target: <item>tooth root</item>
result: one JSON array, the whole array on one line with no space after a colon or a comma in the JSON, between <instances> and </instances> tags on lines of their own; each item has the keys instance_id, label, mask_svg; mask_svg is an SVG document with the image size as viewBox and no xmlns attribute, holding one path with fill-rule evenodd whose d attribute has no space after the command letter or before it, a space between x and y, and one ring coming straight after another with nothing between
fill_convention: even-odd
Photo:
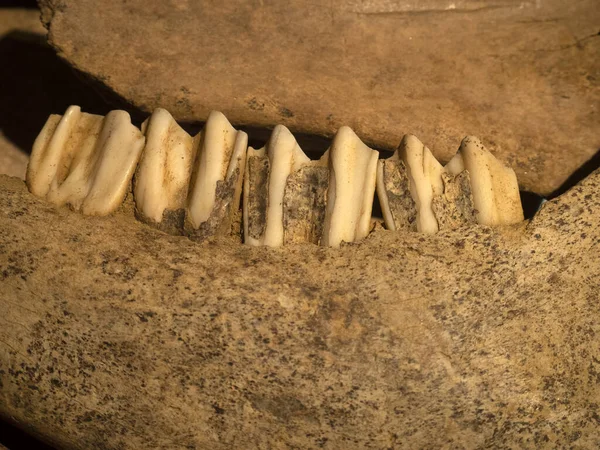
<instances>
[{"instance_id":1,"label":"tooth root","mask_svg":"<svg viewBox=\"0 0 600 450\"><path fill-rule=\"evenodd\" d=\"M378 194L384 215L385 222L388 229L405 229L427 233L434 233L438 231L438 224L432 206L433 197L442 193L443 187L441 175L443 168L430 151L419 139L412 135L405 135L394 155L390 159L379 161L378 174Z\"/></svg>"},{"instance_id":2,"label":"tooth root","mask_svg":"<svg viewBox=\"0 0 600 450\"><path fill-rule=\"evenodd\" d=\"M221 112L211 111L203 130L194 140L198 148L190 184L185 229L188 236L196 240L203 240L209 236L230 234L234 223L237 219L245 167L248 137L246 133L235 129Z\"/></svg>"},{"instance_id":3,"label":"tooth root","mask_svg":"<svg viewBox=\"0 0 600 450\"><path fill-rule=\"evenodd\" d=\"M387 159L382 159L378 161L377 185L377 193L382 210L385 226L390 230L399 230L416 231L417 221L417 213L416 204L410 192L410 182L407 169L403 161L400 160L396 151L393 156Z\"/></svg>"},{"instance_id":4,"label":"tooth root","mask_svg":"<svg viewBox=\"0 0 600 450\"><path fill-rule=\"evenodd\" d=\"M243 205L244 217L244 239L247 244L254 245L265 245L275 247L283 245L284 241L283 204L287 181L290 174L310 163L310 159L305 155L288 129L281 124L274 128L268 143L264 148L257 150L249 148L248 152Z\"/></svg>"},{"instance_id":5,"label":"tooth root","mask_svg":"<svg viewBox=\"0 0 600 450\"><path fill-rule=\"evenodd\" d=\"M518 223L524 219L516 175L513 170L505 166L490 153L477 138L469 136L463 140L456 157L451 160L447 167L450 173L455 174L462 169L466 169L469 173L474 206L476 210L477 222L486 225L496 225Z\"/></svg>"},{"instance_id":6,"label":"tooth root","mask_svg":"<svg viewBox=\"0 0 600 450\"><path fill-rule=\"evenodd\" d=\"M283 215L284 243L308 243L319 244L323 234L323 227L325 220L329 177L328 162L329 156L327 152L319 161L312 161L289 175L286 183L283 201Z\"/></svg>"},{"instance_id":7,"label":"tooth root","mask_svg":"<svg viewBox=\"0 0 600 450\"><path fill-rule=\"evenodd\" d=\"M136 217L140 220L172 234L181 234L184 222L189 183L194 155L193 138L178 125L168 111L158 107L151 116L141 127L146 137L146 142L134 180L134 197L136 205Z\"/></svg>"},{"instance_id":8,"label":"tooth root","mask_svg":"<svg viewBox=\"0 0 600 450\"><path fill-rule=\"evenodd\" d=\"M378 152L367 147L349 127L342 127L337 133L329 150L329 184L326 214L321 244L325 246L338 247L342 241L349 242L357 241L367 236L370 231L372 204L376 183Z\"/></svg>"},{"instance_id":9,"label":"tooth root","mask_svg":"<svg viewBox=\"0 0 600 450\"><path fill-rule=\"evenodd\" d=\"M438 195L434 195L432 202L432 207L439 226L439 231L443 231L455 229L468 224L473 224L477 223L473 203L473 197L471 193L471 186L469 172L464 170L455 176L445 171L441 175L443 186L443 192Z\"/></svg>"},{"instance_id":10,"label":"tooth root","mask_svg":"<svg viewBox=\"0 0 600 450\"><path fill-rule=\"evenodd\" d=\"M131 124L129 116L125 111L112 111L105 117L83 113L78 106L70 106L64 116L51 116L35 142L27 175L27 183L31 192L57 205L68 205L88 215L107 215L117 209L124 200L128 189L144 143L144 138L136 127Z\"/></svg>"}]
</instances>

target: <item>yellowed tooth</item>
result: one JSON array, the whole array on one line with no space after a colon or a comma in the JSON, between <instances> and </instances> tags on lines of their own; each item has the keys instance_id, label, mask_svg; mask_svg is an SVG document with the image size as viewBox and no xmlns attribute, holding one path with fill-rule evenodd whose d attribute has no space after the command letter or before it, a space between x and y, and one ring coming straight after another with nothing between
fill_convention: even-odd
<instances>
[{"instance_id":1,"label":"yellowed tooth","mask_svg":"<svg viewBox=\"0 0 600 450\"><path fill-rule=\"evenodd\" d=\"M412 135L405 135L402 140L397 150L392 157L378 162L378 193L386 226L393 230L402 228L427 233L434 233L438 231L438 224L432 208L432 200L435 195L440 195L443 191L443 185L441 175L443 168L430 151L419 139Z\"/></svg>"},{"instance_id":2,"label":"yellowed tooth","mask_svg":"<svg viewBox=\"0 0 600 450\"><path fill-rule=\"evenodd\" d=\"M124 111L112 111L105 117L83 113L78 106L70 106L63 117L52 114L35 142L27 174L27 184L31 192L57 205L67 205L88 215L106 215L116 210L125 198L144 143L144 138L139 130L131 124L129 115Z\"/></svg>"},{"instance_id":3,"label":"yellowed tooth","mask_svg":"<svg viewBox=\"0 0 600 450\"><path fill-rule=\"evenodd\" d=\"M469 136L464 138L457 154L446 166L447 172L453 175L457 175L464 170L467 170L470 176L471 187L474 205L478 222L487 225L496 225L517 223L524 219L516 175L512 169L505 166L490 153L476 137Z\"/></svg>"},{"instance_id":4,"label":"yellowed tooth","mask_svg":"<svg viewBox=\"0 0 600 450\"><path fill-rule=\"evenodd\" d=\"M222 113L214 111L210 113L203 130L193 138L181 128L167 111L159 108L142 127L147 137L147 142L136 174L134 193L138 218L162 230L175 234L185 234L194 239L200 240L218 234L227 234L239 206L247 145L247 134L234 129Z\"/></svg>"},{"instance_id":5,"label":"yellowed tooth","mask_svg":"<svg viewBox=\"0 0 600 450\"><path fill-rule=\"evenodd\" d=\"M283 204L287 180L291 173L310 163L310 159L305 155L288 129L282 125L276 125L266 146L257 150L250 147L247 154L246 173L244 180L243 214L244 218L244 242L251 245L264 245L274 247L280 246L284 244Z\"/></svg>"},{"instance_id":6,"label":"yellowed tooth","mask_svg":"<svg viewBox=\"0 0 600 450\"><path fill-rule=\"evenodd\" d=\"M229 122L223 114L217 111L212 111L209 116L202 132L193 139L197 148L194 166L189 187L188 204L185 227L187 235L194 239L202 240L209 236L220 234L229 234L238 212L245 168L248 137L245 132L236 130Z\"/></svg>"},{"instance_id":7,"label":"yellowed tooth","mask_svg":"<svg viewBox=\"0 0 600 450\"><path fill-rule=\"evenodd\" d=\"M189 184L194 158L193 138L177 124L168 111L158 107L142 126L146 139L146 144L137 169L134 181L134 197L136 204L136 216L141 220L170 233L179 234L183 229Z\"/></svg>"},{"instance_id":8,"label":"yellowed tooth","mask_svg":"<svg viewBox=\"0 0 600 450\"><path fill-rule=\"evenodd\" d=\"M343 242L354 242L366 237L370 231L372 206L376 183L378 152L365 145L349 127L342 127L338 131L329 150L329 184L326 213L321 244L327 246L337 247Z\"/></svg>"}]
</instances>

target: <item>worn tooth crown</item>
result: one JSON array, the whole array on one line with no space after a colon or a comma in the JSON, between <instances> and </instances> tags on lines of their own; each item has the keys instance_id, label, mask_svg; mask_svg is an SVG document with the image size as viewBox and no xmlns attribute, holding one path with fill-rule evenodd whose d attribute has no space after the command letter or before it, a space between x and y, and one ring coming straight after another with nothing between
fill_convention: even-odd
<instances>
[{"instance_id":1,"label":"worn tooth crown","mask_svg":"<svg viewBox=\"0 0 600 450\"><path fill-rule=\"evenodd\" d=\"M275 127L266 146L257 150L247 146L248 135L234 128L221 112L211 112L202 131L193 138L179 126L167 110L159 108L142 125L142 132L132 125L126 111L113 111L104 116L82 113L78 106L70 106L63 116L51 115L34 143L26 178L30 192L57 205L67 205L88 215L106 215L118 208L125 198L135 170L133 191L136 217L162 230L200 240L217 235L227 235L240 229L238 208L243 191L242 216L244 242L251 245L277 246L306 242L335 247L344 242L354 242L366 237L372 228L372 200L377 189L386 227L391 230L412 230L428 233L451 229L478 222L487 225L513 224L524 219L515 172L498 161L475 137L467 136L452 159L444 168L424 144L412 134L404 136L396 152L388 159L378 160L378 152L366 146L349 127L340 127L327 152L314 162L304 153L289 130L281 124Z\"/></svg>"},{"instance_id":2,"label":"worn tooth crown","mask_svg":"<svg viewBox=\"0 0 600 450\"><path fill-rule=\"evenodd\" d=\"M327 200L327 207L322 240L322 245L335 247L339 246L342 241L351 242L357 241L367 236L371 228L371 217L373 197L375 193L378 152L365 145L349 127L342 127L338 131L329 150L329 188Z\"/></svg>"},{"instance_id":3,"label":"worn tooth crown","mask_svg":"<svg viewBox=\"0 0 600 450\"><path fill-rule=\"evenodd\" d=\"M216 195L218 183L235 177L233 186L238 195L234 195L237 208L239 204L248 138L246 133L235 129L221 112L211 111L202 133L195 138L200 141L196 157L196 162L190 188L188 203L189 220L193 228L199 228L201 224L209 220L218 200Z\"/></svg>"},{"instance_id":4,"label":"worn tooth crown","mask_svg":"<svg viewBox=\"0 0 600 450\"><path fill-rule=\"evenodd\" d=\"M32 193L57 205L67 205L88 215L106 215L117 209L124 199L144 144L144 138L138 129L131 124L129 114L124 111L112 111L105 117L83 113L78 106L70 106L63 116L51 115L34 143L26 178L27 185Z\"/></svg>"},{"instance_id":5,"label":"worn tooth crown","mask_svg":"<svg viewBox=\"0 0 600 450\"><path fill-rule=\"evenodd\" d=\"M516 177L512 170L504 166L488 152L477 138L469 137L464 139L458 152L446 166L442 167L429 150L415 136L407 135L403 139L396 153L390 159L378 161L378 174L377 189L386 225L390 229L415 229L422 232L431 233L477 222L488 225L516 223L523 220L523 215Z\"/></svg>"},{"instance_id":6,"label":"worn tooth crown","mask_svg":"<svg viewBox=\"0 0 600 450\"><path fill-rule=\"evenodd\" d=\"M146 144L135 176L134 195L137 216L144 221L158 223L165 223L180 229L183 225L183 217L187 201L187 195L194 154L192 137L180 127L166 110L159 108L153 112L151 117L141 126L146 136Z\"/></svg>"},{"instance_id":7,"label":"worn tooth crown","mask_svg":"<svg viewBox=\"0 0 600 450\"><path fill-rule=\"evenodd\" d=\"M210 113L204 128L194 139L179 126L167 111L159 108L142 127L148 138L141 161L136 173L134 195L138 217L162 230L175 234L185 233L196 239L203 239L211 235L227 232L239 203L247 144L247 133L235 130L222 113L214 111Z\"/></svg>"},{"instance_id":8,"label":"worn tooth crown","mask_svg":"<svg viewBox=\"0 0 600 450\"><path fill-rule=\"evenodd\" d=\"M464 138L457 154L446 166L449 173L456 175L463 170L467 170L470 176L473 199L478 223L486 225L497 225L517 223L524 219L516 175L512 169L505 166L490 153L476 137L469 136Z\"/></svg>"},{"instance_id":9,"label":"worn tooth crown","mask_svg":"<svg viewBox=\"0 0 600 450\"><path fill-rule=\"evenodd\" d=\"M289 175L311 161L304 153L289 130L284 125L278 125L274 129L266 146L255 151L252 147L248 148L243 203L244 225L244 239L247 244L254 245L279 246L284 244L283 204L286 185Z\"/></svg>"}]
</instances>

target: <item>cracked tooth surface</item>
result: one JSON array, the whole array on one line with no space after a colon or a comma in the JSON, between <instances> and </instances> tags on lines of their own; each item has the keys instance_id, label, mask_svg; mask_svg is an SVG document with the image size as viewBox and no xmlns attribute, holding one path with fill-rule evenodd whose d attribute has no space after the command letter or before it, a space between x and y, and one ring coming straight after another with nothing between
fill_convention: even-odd
<instances>
[{"instance_id":1,"label":"cracked tooth surface","mask_svg":"<svg viewBox=\"0 0 600 450\"><path fill-rule=\"evenodd\" d=\"M134 179L134 197L136 205L136 214L137 218L170 233L181 233L183 228L189 183L194 155L193 138L178 125L168 111L158 107L142 126L146 139L146 143Z\"/></svg>"},{"instance_id":2,"label":"cracked tooth surface","mask_svg":"<svg viewBox=\"0 0 600 450\"><path fill-rule=\"evenodd\" d=\"M144 144L144 138L139 129L132 125L128 113L120 110L110 112L105 117L83 113L78 106L70 106L63 116L51 115L34 143L26 178L29 189L34 195L45 198L56 205L67 205L88 215L106 215L117 209L124 200Z\"/></svg>"},{"instance_id":3,"label":"cracked tooth surface","mask_svg":"<svg viewBox=\"0 0 600 450\"><path fill-rule=\"evenodd\" d=\"M327 246L338 247L342 241L349 242L357 241L367 236L371 227L371 214L376 182L378 152L365 145L349 127L342 127L338 131L329 150L329 184L326 214L321 244Z\"/></svg>"},{"instance_id":4,"label":"cracked tooth surface","mask_svg":"<svg viewBox=\"0 0 600 450\"><path fill-rule=\"evenodd\" d=\"M257 150L250 147L247 154L246 173L244 181L243 207L244 225L244 242L251 245L265 245L274 247L283 245L284 239L283 204L286 185L289 175L311 162L300 148L291 132L284 125L276 125L266 146Z\"/></svg>"},{"instance_id":5,"label":"cracked tooth surface","mask_svg":"<svg viewBox=\"0 0 600 450\"><path fill-rule=\"evenodd\" d=\"M466 169L470 176L472 196L478 222L485 225L496 225L517 223L524 220L517 179L513 170L505 166L490 153L476 137L469 136L464 138L456 155L446 166L448 173L455 175Z\"/></svg>"}]
</instances>

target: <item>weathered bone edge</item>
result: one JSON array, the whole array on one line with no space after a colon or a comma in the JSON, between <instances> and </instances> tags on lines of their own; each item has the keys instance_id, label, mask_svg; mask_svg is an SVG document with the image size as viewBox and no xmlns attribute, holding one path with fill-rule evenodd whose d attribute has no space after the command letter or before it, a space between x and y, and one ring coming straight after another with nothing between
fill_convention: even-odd
<instances>
[{"instance_id":1,"label":"weathered bone edge","mask_svg":"<svg viewBox=\"0 0 600 450\"><path fill-rule=\"evenodd\" d=\"M54 207L30 195L20 180L0 177L0 315L2 322L0 345L0 412L66 449L213 448L417 448L467 445L471 448L574 446L581 448L599 448L597 408L600 366L600 270L600 174L599 170L563 196L546 203L531 222L496 228L479 225L432 235L376 230L361 244L332 249L306 245L290 245L284 252L220 241L201 244L146 227L122 212L106 217L87 217Z\"/></svg>"}]
</instances>

